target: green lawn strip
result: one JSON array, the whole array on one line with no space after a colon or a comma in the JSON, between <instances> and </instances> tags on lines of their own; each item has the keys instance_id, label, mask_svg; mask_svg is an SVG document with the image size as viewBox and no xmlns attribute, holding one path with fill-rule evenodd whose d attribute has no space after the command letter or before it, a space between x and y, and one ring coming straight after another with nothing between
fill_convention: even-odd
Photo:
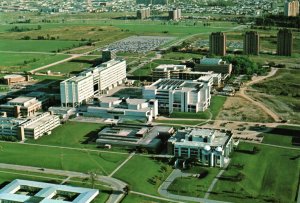
<instances>
[{"instance_id":1,"label":"green lawn strip","mask_svg":"<svg viewBox=\"0 0 300 203\"><path fill-rule=\"evenodd\" d=\"M190 196L196 197L203 198L208 189L216 175L219 173L220 169L216 168L211 168L209 169L208 170L208 175L202 178L192 177L193 176L187 177L180 177L175 179L169 187L168 190L170 192L177 195Z\"/></svg>"},{"instance_id":2,"label":"green lawn strip","mask_svg":"<svg viewBox=\"0 0 300 203\"><path fill-rule=\"evenodd\" d=\"M100 55L99 57L91 56L83 56L70 61L65 62L61 64L56 65L43 70L44 72L50 70L51 72L70 73L75 74L80 72L87 68L92 67L94 63L94 60L98 59L96 58L100 59Z\"/></svg>"},{"instance_id":3,"label":"green lawn strip","mask_svg":"<svg viewBox=\"0 0 300 203\"><path fill-rule=\"evenodd\" d=\"M300 127L294 126L286 126L282 125L275 128L274 128L269 132L260 134L260 136L263 136L263 143L276 145L283 146L292 147L296 147L296 145L293 145L294 138L296 143L296 139L300 140Z\"/></svg>"},{"instance_id":4,"label":"green lawn strip","mask_svg":"<svg viewBox=\"0 0 300 203\"><path fill-rule=\"evenodd\" d=\"M91 148L88 143L89 140L94 142L97 137L98 132L105 126L104 124L88 123L83 123L70 121L66 123L61 125L53 130L51 135L42 137L37 140L29 139L25 142L30 143L31 143L47 145L62 146L80 148ZM91 146L96 149L94 145Z\"/></svg>"},{"instance_id":5,"label":"green lawn strip","mask_svg":"<svg viewBox=\"0 0 300 203\"><path fill-rule=\"evenodd\" d=\"M10 182L16 179L20 179L36 181L48 182L58 184L59 184L67 177L52 175L48 174L44 174L31 172L20 171L14 170L0 169L0 185L6 183Z\"/></svg>"},{"instance_id":6,"label":"green lawn strip","mask_svg":"<svg viewBox=\"0 0 300 203\"><path fill-rule=\"evenodd\" d=\"M55 169L62 170L66 170L82 172L86 173L91 170L97 171L101 174L106 175L110 173L120 164L126 159L128 155L124 154L119 154L105 153L94 151L93 152L86 150L67 149L55 147L47 147L46 145L42 146L21 144L17 143L10 143L2 142L0 145L1 150L0 153L2 163L14 164L21 165ZM20 160L20 154L24 157Z\"/></svg>"},{"instance_id":7,"label":"green lawn strip","mask_svg":"<svg viewBox=\"0 0 300 203\"><path fill-rule=\"evenodd\" d=\"M170 52L165 54L161 57L164 59L182 60L187 60L193 58L199 58L202 56L199 54L188 53L178 52Z\"/></svg>"},{"instance_id":8,"label":"green lawn strip","mask_svg":"<svg viewBox=\"0 0 300 203\"><path fill-rule=\"evenodd\" d=\"M262 202L266 201L279 202L293 202L296 198L300 166L299 153L298 151L253 144L247 143L240 143L239 149L245 150L240 152L234 152L230 165L223 175L228 180L219 180L215 186L210 196L210 199L214 199L233 202ZM256 154L251 154L249 153L253 147L257 147L260 151ZM242 178L240 181L231 179L237 176L241 174Z\"/></svg>"},{"instance_id":9,"label":"green lawn strip","mask_svg":"<svg viewBox=\"0 0 300 203\"><path fill-rule=\"evenodd\" d=\"M226 100L226 97L222 96L212 96L210 107L206 110L207 111L194 113L190 112L174 112L169 116L172 118L179 118L202 119L208 119L210 118L210 114L209 111L210 111L212 115L212 119L215 119L222 108Z\"/></svg>"},{"instance_id":10,"label":"green lawn strip","mask_svg":"<svg viewBox=\"0 0 300 203\"><path fill-rule=\"evenodd\" d=\"M0 39L0 51L22 51L43 52L54 52L62 50L65 50L80 46L82 42L78 41L56 40L16 40Z\"/></svg>"},{"instance_id":11,"label":"green lawn strip","mask_svg":"<svg viewBox=\"0 0 300 203\"><path fill-rule=\"evenodd\" d=\"M33 69L53 63L67 58L70 57L66 55L46 54L25 54L5 53L1 53L0 56L0 70L7 71L16 71L20 72L25 71L29 71Z\"/></svg>"},{"instance_id":12,"label":"green lawn strip","mask_svg":"<svg viewBox=\"0 0 300 203\"><path fill-rule=\"evenodd\" d=\"M140 156L136 155L125 164L114 176L116 178L124 181L129 184L131 190L148 194L154 195L158 195L157 189L172 171L172 167L161 161L168 161L165 159L155 159L148 157Z\"/></svg>"},{"instance_id":13,"label":"green lawn strip","mask_svg":"<svg viewBox=\"0 0 300 203\"><path fill-rule=\"evenodd\" d=\"M135 194L130 193L120 202L125 203L166 203L170 201L165 201L161 200L148 197Z\"/></svg>"}]
</instances>

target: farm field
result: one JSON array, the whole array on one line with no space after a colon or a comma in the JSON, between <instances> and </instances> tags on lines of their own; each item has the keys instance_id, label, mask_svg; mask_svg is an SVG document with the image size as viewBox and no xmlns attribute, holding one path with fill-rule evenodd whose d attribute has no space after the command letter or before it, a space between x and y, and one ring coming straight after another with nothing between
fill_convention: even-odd
<instances>
[{"instance_id":1,"label":"farm field","mask_svg":"<svg viewBox=\"0 0 300 203\"><path fill-rule=\"evenodd\" d=\"M44 72L50 70L48 71L55 72L59 72L63 74L69 74L67 73L74 74L78 73L80 72L87 68L91 67L97 64L95 64L97 60L96 61L97 57L99 59L101 57L91 56L83 56L73 60L62 63L51 67L46 69L42 70Z\"/></svg>"},{"instance_id":2,"label":"farm field","mask_svg":"<svg viewBox=\"0 0 300 203\"><path fill-rule=\"evenodd\" d=\"M140 156L136 155L130 159L114 176L116 178L122 180L126 182L130 185L130 189L135 191L153 195L158 195L157 190L160 185L168 176L172 172L172 167L163 162L168 160L156 160L152 158L148 157Z\"/></svg>"},{"instance_id":3,"label":"farm field","mask_svg":"<svg viewBox=\"0 0 300 203\"><path fill-rule=\"evenodd\" d=\"M123 154L118 154L106 153L94 151L89 151L77 149L68 149L64 148L54 147L43 145L44 146L33 145L14 143L9 143L1 142L0 145L1 150L0 154L2 158L1 157L1 162L4 163L47 168L83 172L87 172L91 170L99 171L98 174L106 175L110 173L121 163L126 159L127 155ZM19 158L20 154L24 155L22 159ZM74 164L74 160L76 160L76 164Z\"/></svg>"},{"instance_id":4,"label":"farm field","mask_svg":"<svg viewBox=\"0 0 300 203\"><path fill-rule=\"evenodd\" d=\"M17 72L29 71L36 68L64 59L69 57L67 55L47 54L38 54L30 53L32 54L16 53L0 53L0 70L2 71Z\"/></svg>"},{"instance_id":5,"label":"farm field","mask_svg":"<svg viewBox=\"0 0 300 203\"><path fill-rule=\"evenodd\" d=\"M209 198L218 200L234 202L238 202L242 201L246 203L259 202L268 202L272 201L283 202L293 202L296 196L300 166L299 151L295 150L291 150L272 147L247 143L240 143L239 149L233 153L231 162L228 168L216 184ZM251 153L255 147L259 150L255 155Z\"/></svg>"},{"instance_id":6,"label":"farm field","mask_svg":"<svg viewBox=\"0 0 300 203\"><path fill-rule=\"evenodd\" d=\"M1 36L0 38L0 51L5 51L26 52L59 52L63 50L70 49L79 46L84 42L76 41L56 40L15 40L1 39Z\"/></svg>"}]
</instances>

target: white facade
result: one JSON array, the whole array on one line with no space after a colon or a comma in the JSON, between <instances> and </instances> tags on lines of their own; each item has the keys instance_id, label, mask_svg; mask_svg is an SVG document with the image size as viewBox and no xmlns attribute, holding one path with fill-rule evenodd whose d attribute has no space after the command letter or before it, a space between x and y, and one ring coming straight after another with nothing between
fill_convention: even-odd
<instances>
[{"instance_id":1,"label":"white facade","mask_svg":"<svg viewBox=\"0 0 300 203\"><path fill-rule=\"evenodd\" d=\"M23 124L21 125L24 129L24 130L25 137L30 137L36 139L37 139L42 136L54 129L60 125L60 121L59 116L53 115L49 112L47 112L29 120Z\"/></svg>"},{"instance_id":2,"label":"white facade","mask_svg":"<svg viewBox=\"0 0 300 203\"><path fill-rule=\"evenodd\" d=\"M99 100L99 106L87 106L87 112L83 114L86 116L95 116L105 118L121 119L130 120L145 120L148 122L150 122L158 116L158 104L157 100L152 100L148 101L144 99L120 99L116 97L100 97Z\"/></svg>"},{"instance_id":3,"label":"white facade","mask_svg":"<svg viewBox=\"0 0 300 203\"><path fill-rule=\"evenodd\" d=\"M62 106L70 106L74 107L79 106L93 97L94 95L105 94L111 89L116 86L125 82L126 78L126 61L122 60L110 60L110 61L103 63L97 67L86 70L81 73L77 76L73 77L61 82L60 86L61 98L61 102Z\"/></svg>"},{"instance_id":4,"label":"white facade","mask_svg":"<svg viewBox=\"0 0 300 203\"><path fill-rule=\"evenodd\" d=\"M196 159L203 165L214 167L224 167L229 160L229 155L232 151L233 145L232 132L222 132L218 130L208 129L187 128L183 130L178 130L177 133L168 140L168 151L178 158L185 159Z\"/></svg>"},{"instance_id":5,"label":"white facade","mask_svg":"<svg viewBox=\"0 0 300 203\"><path fill-rule=\"evenodd\" d=\"M174 111L189 112L194 112L205 111L209 107L210 103L211 96L210 91L211 91L211 87L209 83L205 83L192 81L176 80L165 79L161 79L149 86L145 86L143 90L143 97L146 99L157 99L158 101L159 110L162 112L166 112L171 113Z\"/></svg>"}]
</instances>

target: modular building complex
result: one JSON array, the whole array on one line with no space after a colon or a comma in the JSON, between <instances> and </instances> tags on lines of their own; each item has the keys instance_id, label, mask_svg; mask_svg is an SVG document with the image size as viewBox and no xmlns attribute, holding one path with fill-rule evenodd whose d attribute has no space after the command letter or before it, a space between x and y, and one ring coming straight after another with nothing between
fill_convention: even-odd
<instances>
[{"instance_id":1,"label":"modular building complex","mask_svg":"<svg viewBox=\"0 0 300 203\"><path fill-rule=\"evenodd\" d=\"M229 159L229 154L231 153L233 146L233 142L232 133L228 131L222 131L211 129L187 128L182 130L178 130L168 141L168 152L176 157L180 159L195 159L199 161L203 165L215 167L224 167L228 163Z\"/></svg>"}]
</instances>

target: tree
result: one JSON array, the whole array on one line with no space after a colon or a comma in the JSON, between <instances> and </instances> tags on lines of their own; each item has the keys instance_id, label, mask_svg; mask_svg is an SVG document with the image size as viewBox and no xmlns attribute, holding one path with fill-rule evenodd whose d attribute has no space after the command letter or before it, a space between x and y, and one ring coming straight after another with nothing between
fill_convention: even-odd
<instances>
[{"instance_id":1,"label":"tree","mask_svg":"<svg viewBox=\"0 0 300 203\"><path fill-rule=\"evenodd\" d=\"M98 176L96 172L92 171L90 171L88 172L89 176L89 179L91 183L92 188L96 187L95 186L95 182L96 182Z\"/></svg>"}]
</instances>

